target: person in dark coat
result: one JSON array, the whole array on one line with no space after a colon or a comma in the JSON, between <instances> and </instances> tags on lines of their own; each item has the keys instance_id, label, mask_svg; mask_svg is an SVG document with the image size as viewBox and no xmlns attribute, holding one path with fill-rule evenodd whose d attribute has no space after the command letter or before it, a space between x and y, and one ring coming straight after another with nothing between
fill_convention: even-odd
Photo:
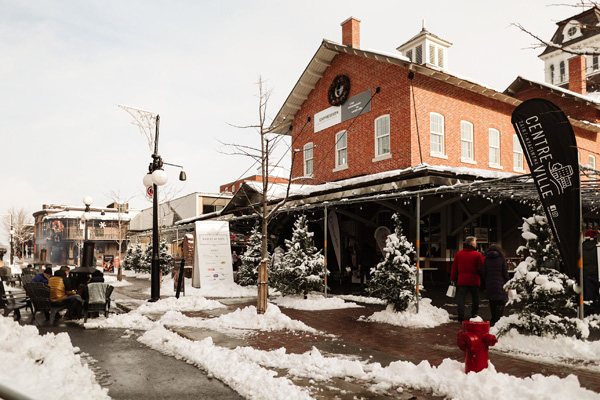
<instances>
[{"instance_id":1,"label":"person in dark coat","mask_svg":"<svg viewBox=\"0 0 600 400\"><path fill-rule=\"evenodd\" d=\"M48 279L52 276L53 272L51 267L47 267L43 272L35 276L31 281L31 282L48 284Z\"/></svg>"},{"instance_id":2,"label":"person in dark coat","mask_svg":"<svg viewBox=\"0 0 600 400\"><path fill-rule=\"evenodd\" d=\"M494 244L490 246L485 255L482 271L482 275L486 286L486 296L489 300L491 316L490 326L494 326L497 321L502 317L507 299L507 293L504 289L504 286L509 279L508 268L506 261L504 252L500 246Z\"/></svg>"},{"instance_id":3,"label":"person in dark coat","mask_svg":"<svg viewBox=\"0 0 600 400\"><path fill-rule=\"evenodd\" d=\"M480 277L484 259L482 254L476 250L476 238L472 236L468 236L465 240L465 245L463 249L457 252L451 268L451 282L457 283L457 297L458 319L461 323L464 320L465 304L467 293L471 294L472 303L471 318L476 317L479 311L479 289L481 282Z\"/></svg>"},{"instance_id":4,"label":"person in dark coat","mask_svg":"<svg viewBox=\"0 0 600 400\"><path fill-rule=\"evenodd\" d=\"M599 281L598 262L596 234L596 230L587 230L585 233L585 239L582 244L582 262L584 281L584 300L586 303L584 310L586 316L596 313L600 305L599 291L600 287Z\"/></svg>"}]
</instances>

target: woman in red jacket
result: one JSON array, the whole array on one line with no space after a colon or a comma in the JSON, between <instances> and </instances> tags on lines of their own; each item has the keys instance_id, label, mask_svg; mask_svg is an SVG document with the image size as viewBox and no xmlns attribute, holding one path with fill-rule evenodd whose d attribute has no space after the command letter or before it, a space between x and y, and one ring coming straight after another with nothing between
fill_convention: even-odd
<instances>
[{"instance_id":1,"label":"woman in red jacket","mask_svg":"<svg viewBox=\"0 0 600 400\"><path fill-rule=\"evenodd\" d=\"M471 235L466 238L464 248L457 253L454 259L451 270L451 281L457 285L457 296L458 320L462 322L464 320L465 308L465 302L467 293L471 294L472 303L471 318L476 317L479 311L479 289L481 281L480 278L484 259L483 255L476 250L476 238Z\"/></svg>"}]
</instances>

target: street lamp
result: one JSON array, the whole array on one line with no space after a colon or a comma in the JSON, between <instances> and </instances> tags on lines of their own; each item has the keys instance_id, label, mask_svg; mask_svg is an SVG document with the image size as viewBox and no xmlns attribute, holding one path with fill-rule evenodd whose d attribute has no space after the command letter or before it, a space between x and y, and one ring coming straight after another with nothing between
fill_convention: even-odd
<instances>
[{"instance_id":1,"label":"street lamp","mask_svg":"<svg viewBox=\"0 0 600 400\"><path fill-rule=\"evenodd\" d=\"M91 267L96 268L92 265L93 261L93 243L89 241L88 222L91 218L90 207L94 199L90 196L86 196L82 199L85 206L84 214L83 212L81 219L84 221L84 239L83 248L81 254L81 260L80 267Z\"/></svg>"},{"instance_id":2,"label":"street lamp","mask_svg":"<svg viewBox=\"0 0 600 400\"><path fill-rule=\"evenodd\" d=\"M84 241L87 242L88 240L88 222L91 218L90 207L94 199L90 196L86 196L83 198L83 202L85 206L85 210L82 216L82 220L83 219L85 224Z\"/></svg>"},{"instance_id":3,"label":"street lamp","mask_svg":"<svg viewBox=\"0 0 600 400\"><path fill-rule=\"evenodd\" d=\"M14 265L14 232L15 234L14 228L12 222L12 216L11 214L11 218L10 237L10 245L11 249L10 264L13 265Z\"/></svg>"},{"instance_id":4,"label":"street lamp","mask_svg":"<svg viewBox=\"0 0 600 400\"><path fill-rule=\"evenodd\" d=\"M149 165L148 174L144 175L143 182L144 186L148 188L152 185L153 209L152 246L151 275L151 297L148 301L153 302L160 300L160 268L158 218L158 187L167 183L168 177L166 173L163 169L163 164L171 165L175 164L164 163L158 152L159 127L160 117L156 114L155 127L154 151L152 155L152 161ZM179 179L183 181L186 180L185 172L181 171Z\"/></svg>"}]
</instances>

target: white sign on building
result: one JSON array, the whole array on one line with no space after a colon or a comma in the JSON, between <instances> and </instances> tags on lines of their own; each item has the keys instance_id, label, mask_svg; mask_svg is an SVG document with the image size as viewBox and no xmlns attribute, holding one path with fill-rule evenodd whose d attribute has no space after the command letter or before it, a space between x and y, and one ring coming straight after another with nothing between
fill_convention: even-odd
<instances>
[{"instance_id":1,"label":"white sign on building","mask_svg":"<svg viewBox=\"0 0 600 400\"><path fill-rule=\"evenodd\" d=\"M220 284L225 283L229 284L234 282L232 262L232 253L230 239L229 223L221 221L199 221L195 223L194 260L194 265L192 279L192 285L197 288L201 287L205 288L215 284Z\"/></svg>"}]
</instances>

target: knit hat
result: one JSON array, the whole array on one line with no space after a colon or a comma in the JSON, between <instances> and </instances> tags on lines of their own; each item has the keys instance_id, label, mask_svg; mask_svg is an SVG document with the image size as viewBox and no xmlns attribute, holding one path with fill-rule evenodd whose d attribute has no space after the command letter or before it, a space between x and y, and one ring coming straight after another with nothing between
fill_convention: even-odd
<instances>
[{"instance_id":1,"label":"knit hat","mask_svg":"<svg viewBox=\"0 0 600 400\"><path fill-rule=\"evenodd\" d=\"M597 234L598 233L594 230L587 230L585 233L585 237L591 238L595 238Z\"/></svg>"},{"instance_id":2,"label":"knit hat","mask_svg":"<svg viewBox=\"0 0 600 400\"><path fill-rule=\"evenodd\" d=\"M47 267L44 271L43 273L50 275L52 275L53 272L51 267Z\"/></svg>"}]
</instances>

